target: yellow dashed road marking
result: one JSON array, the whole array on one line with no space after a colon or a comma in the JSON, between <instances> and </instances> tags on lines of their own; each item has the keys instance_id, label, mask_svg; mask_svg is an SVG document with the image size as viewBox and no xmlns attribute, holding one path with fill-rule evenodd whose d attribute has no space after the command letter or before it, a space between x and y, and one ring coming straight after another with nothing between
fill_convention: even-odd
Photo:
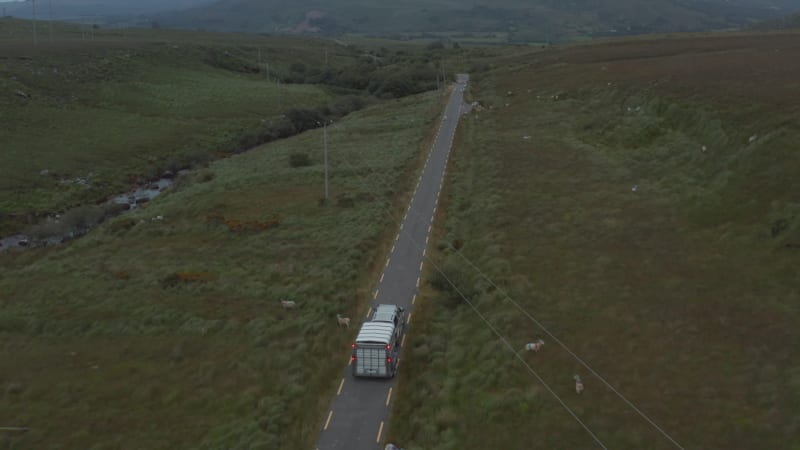
<instances>
[{"instance_id":1,"label":"yellow dashed road marking","mask_svg":"<svg viewBox=\"0 0 800 450\"><path fill-rule=\"evenodd\" d=\"M380 443L380 441L384 425L384 423L385 422L381 421L376 439L376 443Z\"/></svg>"}]
</instances>

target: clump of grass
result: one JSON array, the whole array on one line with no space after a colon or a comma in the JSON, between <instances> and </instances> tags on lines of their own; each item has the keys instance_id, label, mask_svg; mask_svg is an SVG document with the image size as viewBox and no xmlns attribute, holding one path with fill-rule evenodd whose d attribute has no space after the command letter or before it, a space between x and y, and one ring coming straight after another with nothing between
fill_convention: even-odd
<instances>
[{"instance_id":1,"label":"clump of grass","mask_svg":"<svg viewBox=\"0 0 800 450\"><path fill-rule=\"evenodd\" d=\"M306 167L311 165L311 161L307 153L294 153L289 156L289 166L293 168Z\"/></svg>"}]
</instances>

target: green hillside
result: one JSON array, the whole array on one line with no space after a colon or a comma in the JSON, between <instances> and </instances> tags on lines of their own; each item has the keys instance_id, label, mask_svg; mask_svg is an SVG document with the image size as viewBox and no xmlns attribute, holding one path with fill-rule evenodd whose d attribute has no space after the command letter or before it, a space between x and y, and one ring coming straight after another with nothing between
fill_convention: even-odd
<instances>
[{"instance_id":1,"label":"green hillside","mask_svg":"<svg viewBox=\"0 0 800 450\"><path fill-rule=\"evenodd\" d=\"M221 0L211 5L163 16L159 19L164 25L221 30L243 30L257 32L307 32L328 34L357 33L388 35L415 32L460 33L508 33L507 41L531 41L564 40L587 36L636 34L652 32L690 31L738 27L794 9L800 9L800 2L790 0L780 3L778 10L771 9L756 1L723 2L719 1L639 0L562 1L548 0L527 1L511 0L492 2L473 0L458 2L439 0L397 2L385 0L339 0L335 2L318 0L300 0L295 2L242 0Z\"/></svg>"},{"instance_id":2,"label":"green hillside","mask_svg":"<svg viewBox=\"0 0 800 450\"><path fill-rule=\"evenodd\" d=\"M448 176L434 262L446 275L428 268L429 287L417 301L388 438L407 449L511 449L596 448L597 444L530 371L534 370L609 449L667 449L676 447L539 327L540 323L685 448L726 449L792 448L800 439L800 365L796 343L800 341L800 182L800 151L799 33L770 33L673 38L641 38L555 48L497 60L497 69L474 77L469 93L481 105L462 123ZM540 352L524 352L524 345L542 338L546 343ZM586 391L576 395L573 374L581 375ZM489 325L509 341L510 350ZM529 368L515 357L517 351Z\"/></svg>"},{"instance_id":3,"label":"green hillside","mask_svg":"<svg viewBox=\"0 0 800 450\"><path fill-rule=\"evenodd\" d=\"M55 248L0 253L0 388L0 424L29 428L25 434L0 432L0 447L18 449L146 448L151 449L309 449L316 438L322 409L327 406L355 330L338 328L335 314L362 318L377 268L382 267L390 230L395 230L433 132L441 108L438 94L426 94L391 101L352 114L329 128L331 201L323 206L322 130L314 130L215 163L183 180L177 188L129 214L113 219L83 238ZM295 154L306 155L311 165L294 168L289 164ZM280 307L280 298L295 300L297 308L288 312ZM376 179L392 188L375 189Z\"/></svg>"},{"instance_id":4,"label":"green hillside","mask_svg":"<svg viewBox=\"0 0 800 450\"><path fill-rule=\"evenodd\" d=\"M22 231L26 226L79 205L92 204L130 189L132 184L145 182L165 172L194 167L315 126L323 117L337 118L380 98L393 98L436 88L439 57L418 47L385 49L375 54L366 49L317 39L141 29L108 30L56 24L51 43L49 26L39 23L39 44L33 44L31 21L1 19L0 24L0 132L4 151L0 152L0 237Z\"/></svg>"}]
</instances>

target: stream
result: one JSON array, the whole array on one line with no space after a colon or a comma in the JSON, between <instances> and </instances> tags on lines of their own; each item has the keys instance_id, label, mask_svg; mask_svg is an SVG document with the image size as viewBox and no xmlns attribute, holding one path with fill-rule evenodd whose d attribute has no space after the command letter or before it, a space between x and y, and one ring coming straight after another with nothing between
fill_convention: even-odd
<instances>
[{"instance_id":1,"label":"stream","mask_svg":"<svg viewBox=\"0 0 800 450\"><path fill-rule=\"evenodd\" d=\"M170 174L157 180L138 187L132 191L109 198L104 204L124 205L121 214L135 210L137 206L153 199L169 188L174 184L174 177ZM54 235L36 239L25 234L17 234L6 237L0 239L0 254L13 248L20 249L40 247L61 244L90 232L91 227L76 232ZM56 214L55 221L57 222L61 216ZM180 171L177 175L181 175L187 171Z\"/></svg>"}]
</instances>

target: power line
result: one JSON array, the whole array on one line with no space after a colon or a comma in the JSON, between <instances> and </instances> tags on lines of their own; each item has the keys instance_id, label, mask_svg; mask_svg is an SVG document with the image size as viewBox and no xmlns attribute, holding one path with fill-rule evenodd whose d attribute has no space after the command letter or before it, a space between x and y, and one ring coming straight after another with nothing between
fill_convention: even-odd
<instances>
[{"instance_id":1,"label":"power line","mask_svg":"<svg viewBox=\"0 0 800 450\"><path fill-rule=\"evenodd\" d=\"M499 287L486 275L457 249L451 246L459 256L461 256L464 260L484 277L487 281L513 304L526 316L538 326L551 338L577 361L595 376L638 414L660 432L667 439L678 448L683 449L681 445L659 426L647 415L643 412L622 394L618 391L599 374L552 333L540 322L532 315L509 296L506 291Z\"/></svg>"},{"instance_id":2,"label":"power line","mask_svg":"<svg viewBox=\"0 0 800 450\"><path fill-rule=\"evenodd\" d=\"M652 419L615 388L611 384L560 340L532 315L517 302L513 300L507 292L500 287L487 275L471 261L461 251L450 244L448 247L452 249L507 299L521 312L539 327L562 348L613 392L630 407L641 417L657 430L677 448L684 449L681 445ZM410 210L408 211L419 219L422 219L416 211ZM443 272L439 271L443 276L447 279ZM461 114L461 108L457 114ZM385 187L388 183L382 183Z\"/></svg>"},{"instance_id":3,"label":"power line","mask_svg":"<svg viewBox=\"0 0 800 450\"><path fill-rule=\"evenodd\" d=\"M423 256L456 291L459 295L491 330L497 337L501 339L506 346L525 366L538 380L556 399L562 406L584 429L595 441L602 449L607 449L606 445L594 434L591 430L552 389L508 341L478 310L466 297L461 291L430 257ZM421 248L406 231L402 231L415 245L419 249Z\"/></svg>"}]
</instances>

